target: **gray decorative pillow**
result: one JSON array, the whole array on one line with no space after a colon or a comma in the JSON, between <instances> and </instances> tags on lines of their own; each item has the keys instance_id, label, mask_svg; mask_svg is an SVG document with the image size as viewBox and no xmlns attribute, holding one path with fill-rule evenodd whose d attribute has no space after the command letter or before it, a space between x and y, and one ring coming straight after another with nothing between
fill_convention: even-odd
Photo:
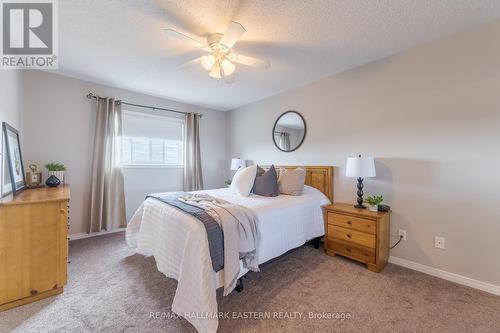
<instances>
[{"instance_id":1,"label":"gray decorative pillow","mask_svg":"<svg viewBox=\"0 0 500 333\"><path fill-rule=\"evenodd\" d=\"M276 171L273 164L267 171L259 167L257 173L254 184L253 193L263 196L272 197L279 195L278 183L278 179Z\"/></svg>"},{"instance_id":2,"label":"gray decorative pillow","mask_svg":"<svg viewBox=\"0 0 500 333\"><path fill-rule=\"evenodd\" d=\"M265 169L264 169L257 165L257 170L256 175L259 176L263 175L265 173Z\"/></svg>"}]
</instances>

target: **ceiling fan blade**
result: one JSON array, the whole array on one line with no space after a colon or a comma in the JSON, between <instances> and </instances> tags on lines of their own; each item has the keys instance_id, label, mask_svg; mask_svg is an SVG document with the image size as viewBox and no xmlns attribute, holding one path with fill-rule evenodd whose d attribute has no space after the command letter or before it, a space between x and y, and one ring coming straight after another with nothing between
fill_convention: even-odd
<instances>
[{"instance_id":1,"label":"ceiling fan blade","mask_svg":"<svg viewBox=\"0 0 500 333\"><path fill-rule=\"evenodd\" d=\"M232 53L227 56L227 58L232 62L237 63L248 66L253 67L264 69L266 69L270 67L270 65L269 61L253 57L243 55L239 54Z\"/></svg>"},{"instance_id":2,"label":"ceiling fan blade","mask_svg":"<svg viewBox=\"0 0 500 333\"><path fill-rule=\"evenodd\" d=\"M167 35L168 36L185 42L190 44L195 47L206 51L209 52L211 51L205 43L200 42L197 40L187 35L177 31L173 29L167 28L168 29L163 29L163 30Z\"/></svg>"},{"instance_id":3,"label":"ceiling fan blade","mask_svg":"<svg viewBox=\"0 0 500 333\"><path fill-rule=\"evenodd\" d=\"M201 64L201 61L202 57L199 57L184 63L179 66L179 68L186 69L194 65Z\"/></svg>"},{"instance_id":4,"label":"ceiling fan blade","mask_svg":"<svg viewBox=\"0 0 500 333\"><path fill-rule=\"evenodd\" d=\"M225 33L220 41L220 43L225 45L227 48L231 49L234 45L245 32L246 31L245 29L240 23L236 22L231 22Z\"/></svg>"}]
</instances>

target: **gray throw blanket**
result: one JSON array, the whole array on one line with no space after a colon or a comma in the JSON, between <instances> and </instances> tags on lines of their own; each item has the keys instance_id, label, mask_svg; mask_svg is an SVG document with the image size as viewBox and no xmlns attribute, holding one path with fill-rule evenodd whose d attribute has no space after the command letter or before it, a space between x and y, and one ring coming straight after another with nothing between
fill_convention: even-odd
<instances>
[{"instance_id":1,"label":"gray throw blanket","mask_svg":"<svg viewBox=\"0 0 500 333\"><path fill-rule=\"evenodd\" d=\"M258 262L258 252L260 237L257 227L258 223L256 215L248 208L202 193L193 194L189 193L168 193L166 194L156 194L148 196L178 208L195 217L205 225L212 263L215 271L214 259L220 263L220 253L222 249L224 271L222 277L224 284L224 295L228 295L236 285L240 270L240 259L244 268L254 271L259 271ZM220 229L222 229L222 236L220 236Z\"/></svg>"},{"instance_id":2,"label":"gray throw blanket","mask_svg":"<svg viewBox=\"0 0 500 333\"><path fill-rule=\"evenodd\" d=\"M146 198L152 198L177 208L197 218L204 226L207 233L210 255L214 271L217 272L221 270L224 266L224 237L222 227L214 219L214 218L203 209L199 207L188 204L182 201L178 200L179 197L187 194L184 192L172 192L168 193L162 193L147 195Z\"/></svg>"},{"instance_id":3,"label":"gray throw blanket","mask_svg":"<svg viewBox=\"0 0 500 333\"><path fill-rule=\"evenodd\" d=\"M258 252L260 237L257 227L258 221L256 216L253 211L247 208L203 193L181 195L178 199L181 201L202 208L209 214L219 223L223 230L224 236L224 269L222 277L224 284L224 295L228 294L233 290L236 285L240 270L240 258L244 268L255 271L259 271L258 262Z\"/></svg>"}]
</instances>

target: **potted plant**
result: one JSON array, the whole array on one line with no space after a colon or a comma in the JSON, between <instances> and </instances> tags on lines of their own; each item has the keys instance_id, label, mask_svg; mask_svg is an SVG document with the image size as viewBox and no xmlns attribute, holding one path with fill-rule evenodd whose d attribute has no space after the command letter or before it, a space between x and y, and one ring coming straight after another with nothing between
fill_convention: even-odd
<instances>
[{"instance_id":1,"label":"potted plant","mask_svg":"<svg viewBox=\"0 0 500 333\"><path fill-rule=\"evenodd\" d=\"M378 205L382 203L383 201L383 196L381 195L377 196L368 196L365 200L365 201L369 206L369 210L374 212L378 211Z\"/></svg>"},{"instance_id":2,"label":"potted plant","mask_svg":"<svg viewBox=\"0 0 500 333\"><path fill-rule=\"evenodd\" d=\"M52 174L53 175L59 179L62 184L64 181L64 172L66 169L64 165L60 163L58 163L52 162L45 165L46 169L47 167L49 178Z\"/></svg>"}]
</instances>

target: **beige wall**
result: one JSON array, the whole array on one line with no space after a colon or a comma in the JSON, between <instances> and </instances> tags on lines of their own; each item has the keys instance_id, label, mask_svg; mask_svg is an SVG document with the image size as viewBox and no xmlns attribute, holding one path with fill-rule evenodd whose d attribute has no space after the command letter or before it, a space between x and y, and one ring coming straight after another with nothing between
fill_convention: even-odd
<instances>
[{"instance_id":1,"label":"beige wall","mask_svg":"<svg viewBox=\"0 0 500 333\"><path fill-rule=\"evenodd\" d=\"M229 113L227 117L227 159L236 156L266 164L335 165L335 201L353 202L355 198L355 179L344 178L346 157L359 154L376 157L378 178L366 180L366 194L383 194L393 211L391 226L392 242L396 241L398 228L407 230L408 240L391 251L391 255L500 286L500 266L497 259L500 254L500 92L500 20L479 29L459 34L409 51L240 108ZM284 153L277 150L271 141L272 126L278 115L287 110L297 110L304 116L308 127L305 142L296 152ZM446 237L446 250L434 248L434 235Z\"/></svg>"},{"instance_id":2,"label":"beige wall","mask_svg":"<svg viewBox=\"0 0 500 333\"><path fill-rule=\"evenodd\" d=\"M0 127L2 122L6 122L15 128L20 132L22 132L22 85L22 72L19 70L0 70ZM0 166L3 160L4 147L2 129L0 128ZM7 180L9 176L7 170L7 163L4 168L0 168L0 190L2 185L1 181L5 176ZM23 136L20 134L21 145L23 141Z\"/></svg>"},{"instance_id":3,"label":"beige wall","mask_svg":"<svg viewBox=\"0 0 500 333\"><path fill-rule=\"evenodd\" d=\"M22 72L19 70L0 70L0 122L6 122L20 131L22 125L21 108L21 80Z\"/></svg>"},{"instance_id":4,"label":"beige wall","mask_svg":"<svg viewBox=\"0 0 500 333\"><path fill-rule=\"evenodd\" d=\"M95 117L95 111L91 106L91 101L85 97L88 92L94 92L103 96L111 96L137 103L194 112L203 113L201 128L202 164L206 188L222 187L224 179L225 145L225 117L224 113L109 87L41 71L26 71L23 76L23 129L25 164L36 163L40 166L52 161L63 162L67 167L67 181L72 187L72 196L70 213L71 223L70 234L85 232L88 218L88 209ZM149 169L141 170L125 170L125 185L128 216L135 210L147 193L170 190L181 190L178 170L174 169L153 170Z\"/></svg>"}]
</instances>

